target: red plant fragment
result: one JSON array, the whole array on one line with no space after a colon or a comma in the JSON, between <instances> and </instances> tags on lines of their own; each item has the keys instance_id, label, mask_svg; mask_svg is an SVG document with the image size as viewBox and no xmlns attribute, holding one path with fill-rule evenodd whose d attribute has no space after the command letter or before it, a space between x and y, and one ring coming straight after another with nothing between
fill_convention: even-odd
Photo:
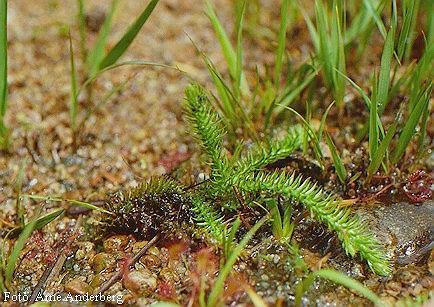
<instances>
[{"instance_id":1,"label":"red plant fragment","mask_svg":"<svg viewBox=\"0 0 434 307\"><path fill-rule=\"evenodd\" d=\"M166 281L160 281L158 285L157 292L162 299L174 299L176 295L176 291L175 287L172 282Z\"/></svg>"},{"instance_id":2,"label":"red plant fragment","mask_svg":"<svg viewBox=\"0 0 434 307\"><path fill-rule=\"evenodd\" d=\"M405 195L409 198L410 202L415 203L419 203L431 199L432 195L431 185L433 184L433 178L423 170L418 170L413 173L408 177L407 181L403 187Z\"/></svg>"},{"instance_id":3,"label":"red plant fragment","mask_svg":"<svg viewBox=\"0 0 434 307\"><path fill-rule=\"evenodd\" d=\"M167 173L168 173L172 171L178 167L181 163L189 159L191 155L190 153L186 152L173 152L175 153L170 153L164 156L159 160L157 164L160 166L164 166L163 167Z\"/></svg>"}]
</instances>

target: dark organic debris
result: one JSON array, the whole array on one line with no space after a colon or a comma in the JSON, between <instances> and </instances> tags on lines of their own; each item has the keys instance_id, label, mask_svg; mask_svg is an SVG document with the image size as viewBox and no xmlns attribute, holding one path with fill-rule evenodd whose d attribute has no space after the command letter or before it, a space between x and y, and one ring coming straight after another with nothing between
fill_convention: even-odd
<instances>
[{"instance_id":1,"label":"dark organic debris","mask_svg":"<svg viewBox=\"0 0 434 307\"><path fill-rule=\"evenodd\" d=\"M131 234L135 236L139 239L148 239L160 233L168 233L174 230L175 225L181 226L190 222L190 214L189 210L190 202L187 196L183 195L181 190L176 182L165 177L153 179L149 182L134 189L116 193L109 198L104 207L115 214L112 215L105 215L102 221L103 222L106 233Z\"/></svg>"}]
</instances>

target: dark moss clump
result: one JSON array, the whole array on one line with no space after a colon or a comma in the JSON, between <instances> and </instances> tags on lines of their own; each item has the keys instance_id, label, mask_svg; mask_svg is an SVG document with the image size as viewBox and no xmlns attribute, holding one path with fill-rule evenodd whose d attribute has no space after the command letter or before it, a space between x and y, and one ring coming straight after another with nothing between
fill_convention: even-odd
<instances>
[{"instance_id":1,"label":"dark moss clump","mask_svg":"<svg viewBox=\"0 0 434 307\"><path fill-rule=\"evenodd\" d=\"M106 234L131 234L140 239L149 239L158 234L166 235L174 231L181 226L191 223L190 207L191 201L173 180L166 178L153 179L153 180L134 189L120 192L112 195L106 202L105 209L113 213L104 215L103 219L104 229Z\"/></svg>"}]
</instances>

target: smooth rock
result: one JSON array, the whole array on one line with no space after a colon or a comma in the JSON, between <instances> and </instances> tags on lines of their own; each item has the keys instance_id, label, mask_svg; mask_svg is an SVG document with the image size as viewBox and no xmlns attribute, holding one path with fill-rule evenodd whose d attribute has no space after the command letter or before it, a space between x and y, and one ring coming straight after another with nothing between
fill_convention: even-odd
<instances>
[{"instance_id":1,"label":"smooth rock","mask_svg":"<svg viewBox=\"0 0 434 307\"><path fill-rule=\"evenodd\" d=\"M66 284L65 285L65 291L70 293L73 294L83 295L90 292L90 288L88 284L81 280L77 278L70 281Z\"/></svg>"},{"instance_id":2,"label":"smooth rock","mask_svg":"<svg viewBox=\"0 0 434 307\"><path fill-rule=\"evenodd\" d=\"M133 292L139 294L147 294L152 293L156 290L157 286L157 279L149 270L145 269L135 270L129 273L124 277L123 282L124 287Z\"/></svg>"},{"instance_id":3,"label":"smooth rock","mask_svg":"<svg viewBox=\"0 0 434 307\"><path fill-rule=\"evenodd\" d=\"M430 252L434 246L434 201L428 201L418 205L403 202L390 205L382 205L372 208L362 208L357 210L357 214L368 223L370 229L377 237L380 241L386 245L388 251L392 251L395 257L397 264L402 265L416 262L424 255Z\"/></svg>"},{"instance_id":4,"label":"smooth rock","mask_svg":"<svg viewBox=\"0 0 434 307\"><path fill-rule=\"evenodd\" d=\"M101 253L96 254L92 260L92 267L96 273L99 273L115 265L115 260L113 256L113 255L106 253L103 252Z\"/></svg>"}]
</instances>

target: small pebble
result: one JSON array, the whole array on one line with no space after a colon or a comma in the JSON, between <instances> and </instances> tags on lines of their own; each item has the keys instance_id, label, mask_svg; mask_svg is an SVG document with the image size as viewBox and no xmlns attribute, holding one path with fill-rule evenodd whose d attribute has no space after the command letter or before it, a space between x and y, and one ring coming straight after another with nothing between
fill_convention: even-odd
<instances>
[{"instance_id":1,"label":"small pebble","mask_svg":"<svg viewBox=\"0 0 434 307\"><path fill-rule=\"evenodd\" d=\"M118 252L123 252L128 245L130 241L130 239L125 235L115 235L108 238L103 242L104 250L109 253Z\"/></svg>"},{"instance_id":2,"label":"small pebble","mask_svg":"<svg viewBox=\"0 0 434 307\"><path fill-rule=\"evenodd\" d=\"M99 273L109 268L114 266L116 261L115 261L114 257L110 254L102 252L103 253L100 253L96 254L92 260L92 267L96 273Z\"/></svg>"},{"instance_id":3,"label":"small pebble","mask_svg":"<svg viewBox=\"0 0 434 307\"><path fill-rule=\"evenodd\" d=\"M129 273L124 277L123 282L124 287L133 292L139 294L143 294L141 295L152 293L156 290L157 286L157 279L149 270L143 269L141 270L135 270Z\"/></svg>"},{"instance_id":4,"label":"small pebble","mask_svg":"<svg viewBox=\"0 0 434 307\"><path fill-rule=\"evenodd\" d=\"M90 292L90 289L88 284L81 280L77 278L75 279L74 279L65 284L65 291L70 293L73 294L77 294L82 295Z\"/></svg>"}]
</instances>

